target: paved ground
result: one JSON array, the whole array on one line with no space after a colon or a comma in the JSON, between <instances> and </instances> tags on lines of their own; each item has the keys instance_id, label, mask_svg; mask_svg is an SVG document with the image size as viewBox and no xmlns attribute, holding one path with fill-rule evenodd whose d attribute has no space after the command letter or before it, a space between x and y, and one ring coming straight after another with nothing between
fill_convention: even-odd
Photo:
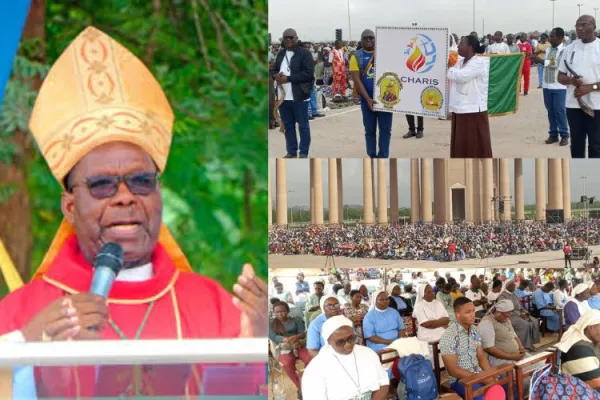
<instances>
[{"instance_id":1,"label":"paved ground","mask_svg":"<svg viewBox=\"0 0 600 400\"><path fill-rule=\"evenodd\" d=\"M569 146L547 145L543 142L547 138L548 122L543 100L542 89L537 89L537 70L532 68L531 75L532 87L528 96L520 96L519 110L515 115L490 118L493 154L497 158L534 157L570 157ZM337 157L348 158L365 157L364 133L360 106L352 106L344 109L330 111L326 117L319 118L310 122L312 138L310 157ZM394 115L390 156L396 158L424 157L435 158L449 157L450 135L450 121L442 121L430 118L425 119L425 137L421 139L401 139L407 130L406 120L402 114ZM269 157L283 157L285 153L285 141L283 135L277 130L269 130Z\"/></svg>"},{"instance_id":2,"label":"paved ground","mask_svg":"<svg viewBox=\"0 0 600 400\"><path fill-rule=\"evenodd\" d=\"M417 271L433 271L441 269L495 268L564 268L562 250L541 252L524 255L514 255L482 259L468 259L455 262L441 262L420 260L416 261L408 260L385 260L362 258L334 257L337 268L356 268L365 267L403 269L413 269ZM321 256L307 255L288 256L270 254L269 259L269 270L290 268L295 269L324 268L326 257ZM591 246L592 254L597 255L600 251L600 246ZM579 267L583 261L573 261L573 267Z\"/></svg>"}]
</instances>

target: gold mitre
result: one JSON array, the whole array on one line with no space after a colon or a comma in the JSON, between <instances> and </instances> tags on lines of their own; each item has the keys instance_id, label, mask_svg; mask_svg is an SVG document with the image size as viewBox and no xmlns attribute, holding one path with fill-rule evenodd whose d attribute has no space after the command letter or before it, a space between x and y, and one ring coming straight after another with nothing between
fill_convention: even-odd
<instances>
[{"instance_id":1,"label":"gold mitre","mask_svg":"<svg viewBox=\"0 0 600 400\"><path fill-rule=\"evenodd\" d=\"M40 90L29 122L29 126L53 174L60 182L77 162L95 147L108 142L121 141L133 143L144 149L153 159L161 172L165 168L172 138L173 112L165 95L156 79L143 63L128 50L110 37L94 27L88 27L76 37L53 65Z\"/></svg>"}]
</instances>

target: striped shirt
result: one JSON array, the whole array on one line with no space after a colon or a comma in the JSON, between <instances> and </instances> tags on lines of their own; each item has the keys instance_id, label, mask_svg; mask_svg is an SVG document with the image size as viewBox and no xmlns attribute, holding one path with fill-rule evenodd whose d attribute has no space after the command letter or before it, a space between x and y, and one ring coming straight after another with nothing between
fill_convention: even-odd
<instances>
[{"instance_id":1,"label":"striped shirt","mask_svg":"<svg viewBox=\"0 0 600 400\"><path fill-rule=\"evenodd\" d=\"M567 353L561 353L561 372L567 374L575 376L585 382L600 377L600 362L598 356L595 351L593 344L582 340L573 345ZM594 389L600 393L600 386Z\"/></svg>"},{"instance_id":2,"label":"striped shirt","mask_svg":"<svg viewBox=\"0 0 600 400\"><path fill-rule=\"evenodd\" d=\"M562 44L557 47L550 47L546 52L545 64L543 76L543 87L549 89L557 89L566 90L566 86L561 85L558 81L558 69L562 60L564 50L564 46Z\"/></svg>"},{"instance_id":3,"label":"striped shirt","mask_svg":"<svg viewBox=\"0 0 600 400\"><path fill-rule=\"evenodd\" d=\"M440 354L447 355L455 354L457 357L457 365L461 368L474 373L478 373L482 371L477 356L477 347L482 344L481 336L478 328L474 325L470 326L469 333L456 321L450 321L449 326L443 334L440 340ZM454 383L457 379L449 375L448 377L449 383Z\"/></svg>"}]
</instances>

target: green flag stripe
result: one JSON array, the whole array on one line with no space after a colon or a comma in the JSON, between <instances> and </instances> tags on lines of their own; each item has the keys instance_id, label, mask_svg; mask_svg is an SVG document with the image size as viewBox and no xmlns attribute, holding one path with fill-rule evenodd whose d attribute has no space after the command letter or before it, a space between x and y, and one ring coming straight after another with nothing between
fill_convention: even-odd
<instances>
[{"instance_id":1,"label":"green flag stripe","mask_svg":"<svg viewBox=\"0 0 600 400\"><path fill-rule=\"evenodd\" d=\"M509 55L490 56L488 100L488 115L501 115L516 112L518 107L519 87L519 83L521 75L523 58L522 54L513 54Z\"/></svg>"}]
</instances>

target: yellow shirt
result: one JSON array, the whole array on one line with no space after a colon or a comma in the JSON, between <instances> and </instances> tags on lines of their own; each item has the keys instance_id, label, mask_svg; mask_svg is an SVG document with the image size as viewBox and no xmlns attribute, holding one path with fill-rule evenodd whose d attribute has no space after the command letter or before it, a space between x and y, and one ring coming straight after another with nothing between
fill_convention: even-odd
<instances>
[{"instance_id":1,"label":"yellow shirt","mask_svg":"<svg viewBox=\"0 0 600 400\"><path fill-rule=\"evenodd\" d=\"M450 292L450 296L451 295L453 300L456 300L457 298L464 297L464 295L460 291L458 292Z\"/></svg>"},{"instance_id":2,"label":"yellow shirt","mask_svg":"<svg viewBox=\"0 0 600 400\"><path fill-rule=\"evenodd\" d=\"M543 63L545 59L547 49L551 46L549 42L547 42L543 44L542 43L538 43L535 49L536 53L538 51L543 51L542 53L538 54L535 58L537 62L539 62Z\"/></svg>"}]
</instances>

